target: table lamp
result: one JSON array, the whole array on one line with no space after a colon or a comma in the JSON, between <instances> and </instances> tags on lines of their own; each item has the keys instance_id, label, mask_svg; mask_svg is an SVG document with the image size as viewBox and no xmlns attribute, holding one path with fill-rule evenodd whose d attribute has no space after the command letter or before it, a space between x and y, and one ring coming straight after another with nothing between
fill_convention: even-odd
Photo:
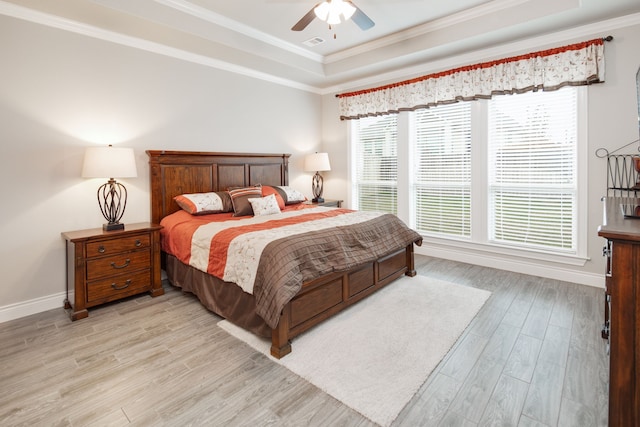
<instances>
[{"instance_id":1,"label":"table lamp","mask_svg":"<svg viewBox=\"0 0 640 427\"><path fill-rule=\"evenodd\" d=\"M110 145L106 147L90 147L86 149L84 159L82 177L87 178L109 178L107 182L98 188L97 195L99 205L102 213L107 222L103 227L104 231L123 230L125 225L119 222L125 211L127 199L127 190L123 184L116 182L115 178L124 178L137 177L137 172L133 148L116 148Z\"/></svg>"},{"instance_id":2,"label":"table lamp","mask_svg":"<svg viewBox=\"0 0 640 427\"><path fill-rule=\"evenodd\" d=\"M322 198L323 188L323 179L319 172L322 171L330 171L331 169L328 154L326 153L316 153L305 156L304 171L311 172L315 171L315 174L312 179L313 202L319 203L323 203L324 199Z\"/></svg>"}]
</instances>

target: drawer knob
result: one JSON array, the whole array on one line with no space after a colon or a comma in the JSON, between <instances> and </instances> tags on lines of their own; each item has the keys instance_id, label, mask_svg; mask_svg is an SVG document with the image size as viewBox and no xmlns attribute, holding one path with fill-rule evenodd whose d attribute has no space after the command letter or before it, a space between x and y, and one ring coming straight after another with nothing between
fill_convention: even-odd
<instances>
[{"instance_id":1,"label":"drawer knob","mask_svg":"<svg viewBox=\"0 0 640 427\"><path fill-rule=\"evenodd\" d=\"M138 238L135 242L135 246L137 247L141 247L142 245L142 243Z\"/></svg>"},{"instance_id":2,"label":"drawer knob","mask_svg":"<svg viewBox=\"0 0 640 427\"><path fill-rule=\"evenodd\" d=\"M99 254L100 253L104 253L106 250L104 246L102 245L100 245L98 249Z\"/></svg>"},{"instance_id":3,"label":"drawer knob","mask_svg":"<svg viewBox=\"0 0 640 427\"><path fill-rule=\"evenodd\" d=\"M126 259L124 264L120 265L121 266L116 265L116 263L115 262L111 262L110 264L113 268L118 269L122 269L127 267L130 263L130 259Z\"/></svg>"},{"instance_id":4,"label":"drawer knob","mask_svg":"<svg viewBox=\"0 0 640 427\"><path fill-rule=\"evenodd\" d=\"M129 279L128 278L123 286L118 287L116 283L112 283L111 286L114 290L120 290L125 289L131 284L131 280Z\"/></svg>"}]
</instances>

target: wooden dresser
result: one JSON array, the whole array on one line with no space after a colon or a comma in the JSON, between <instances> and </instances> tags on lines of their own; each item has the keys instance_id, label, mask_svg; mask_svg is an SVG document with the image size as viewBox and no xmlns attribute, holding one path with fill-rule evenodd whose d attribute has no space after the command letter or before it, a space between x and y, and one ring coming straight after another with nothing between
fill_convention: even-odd
<instances>
[{"instance_id":1,"label":"wooden dresser","mask_svg":"<svg viewBox=\"0 0 640 427\"><path fill-rule=\"evenodd\" d=\"M102 228L65 232L61 234L66 241L67 253L67 297L64 303L65 309L69 309L72 321L88 317L87 308L147 291L154 297L164 293L161 283L160 258L160 245L159 230L163 227L148 223L126 224L124 231L103 231Z\"/></svg>"},{"instance_id":2,"label":"wooden dresser","mask_svg":"<svg viewBox=\"0 0 640 427\"><path fill-rule=\"evenodd\" d=\"M603 252L607 259L605 302L605 324L603 328L603 337L609 339L610 362L609 407L609 426L640 427L640 218L625 218L620 204L636 204L640 207L640 199L606 198L604 221L598 230L598 235L608 240Z\"/></svg>"}]
</instances>

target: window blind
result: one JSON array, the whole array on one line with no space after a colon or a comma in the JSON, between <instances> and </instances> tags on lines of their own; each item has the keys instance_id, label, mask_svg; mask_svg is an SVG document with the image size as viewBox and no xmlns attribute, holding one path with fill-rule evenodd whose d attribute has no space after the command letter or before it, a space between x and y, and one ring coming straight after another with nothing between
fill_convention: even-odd
<instances>
[{"instance_id":1,"label":"window blind","mask_svg":"<svg viewBox=\"0 0 640 427\"><path fill-rule=\"evenodd\" d=\"M575 88L566 88L552 92L534 92L510 96L499 96L489 101L488 122L489 184L489 239L500 243L572 253L576 253L576 212L577 184L576 180L577 138L577 93Z\"/></svg>"},{"instance_id":2,"label":"window blind","mask_svg":"<svg viewBox=\"0 0 640 427\"><path fill-rule=\"evenodd\" d=\"M411 113L412 128L415 133L413 152L413 178L412 195L416 230L422 233L435 233L453 236L470 237L471 231L471 102L463 102L419 110Z\"/></svg>"},{"instance_id":3,"label":"window blind","mask_svg":"<svg viewBox=\"0 0 640 427\"><path fill-rule=\"evenodd\" d=\"M354 128L354 164L355 168L354 179L355 209L370 211L382 211L397 214L397 115L392 115L381 116L364 118L356 122Z\"/></svg>"}]
</instances>

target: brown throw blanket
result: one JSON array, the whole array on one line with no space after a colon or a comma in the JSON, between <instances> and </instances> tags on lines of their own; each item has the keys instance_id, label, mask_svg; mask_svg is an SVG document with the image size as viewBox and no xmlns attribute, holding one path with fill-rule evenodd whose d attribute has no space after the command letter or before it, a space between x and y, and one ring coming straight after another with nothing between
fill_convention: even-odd
<instances>
[{"instance_id":1,"label":"brown throw blanket","mask_svg":"<svg viewBox=\"0 0 640 427\"><path fill-rule=\"evenodd\" d=\"M367 263L414 243L421 245L422 237L416 232L408 227L394 215L386 214L362 223L302 234L276 240L268 244L262 254L257 272L253 293L255 297L257 314L262 317L271 328L276 328L283 308L300 290L303 283L332 272L343 272L353 267Z\"/></svg>"}]
</instances>

